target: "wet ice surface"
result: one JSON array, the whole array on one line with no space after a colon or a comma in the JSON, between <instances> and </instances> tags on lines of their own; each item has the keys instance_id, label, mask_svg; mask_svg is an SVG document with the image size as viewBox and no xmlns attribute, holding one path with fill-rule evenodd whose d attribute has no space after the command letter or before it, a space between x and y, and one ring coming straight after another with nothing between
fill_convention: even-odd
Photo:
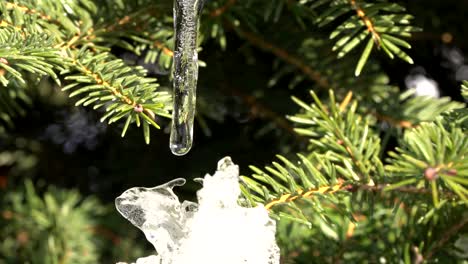
<instances>
[{"instance_id":1,"label":"wet ice surface","mask_svg":"<svg viewBox=\"0 0 468 264\"><path fill-rule=\"evenodd\" d=\"M178 155L184 155L189 151L192 145L193 135L193 126L196 104L196 90L198 75L198 64L197 43L198 23L203 3L203 0L174 0L174 23L175 39L174 62L174 79L173 88L174 92L173 113L170 141L170 147L173 154Z\"/></svg>"},{"instance_id":2,"label":"wet ice surface","mask_svg":"<svg viewBox=\"0 0 468 264\"><path fill-rule=\"evenodd\" d=\"M279 250L275 241L275 222L269 218L267 210L261 205L254 208L245 208L238 205L237 200L240 193L238 180L239 172L238 166L233 163L230 158L226 157L218 162L218 168L213 177L207 174L203 180L203 188L197 192L198 204L185 201L181 204L172 189L185 183L184 179L177 179L163 185L153 188L133 188L128 190L116 199L116 207L121 214L144 232L147 238L154 246L159 255L142 264L176 264L199 263L216 264L220 263L233 264L274 264L279 263Z\"/></svg>"},{"instance_id":3,"label":"wet ice surface","mask_svg":"<svg viewBox=\"0 0 468 264\"><path fill-rule=\"evenodd\" d=\"M187 218L192 217L193 212L196 208L196 204L187 201L182 204L178 201L178 197L173 193L172 188L176 186L180 186L185 183L185 179L175 179L163 185L152 188L135 187L126 191L115 200L117 210L128 220L134 225L143 231L148 241L152 243L159 255L163 256L168 254L173 251L177 246L178 241L186 235L183 227Z\"/></svg>"}]
</instances>

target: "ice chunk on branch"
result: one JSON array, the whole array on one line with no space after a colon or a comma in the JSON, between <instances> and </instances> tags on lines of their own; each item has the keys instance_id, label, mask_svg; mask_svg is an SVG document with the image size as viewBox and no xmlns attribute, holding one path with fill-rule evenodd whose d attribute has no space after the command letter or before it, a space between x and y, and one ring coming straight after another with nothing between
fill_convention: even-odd
<instances>
[{"instance_id":1,"label":"ice chunk on branch","mask_svg":"<svg viewBox=\"0 0 468 264\"><path fill-rule=\"evenodd\" d=\"M274 264L279 263L279 250L275 241L275 222L269 218L267 210L261 205L254 208L246 208L238 205L237 200L240 194L238 166L233 163L230 158L226 157L218 162L218 168L213 176L207 174L203 180L203 188L197 192L198 204L185 201L181 204L173 191L173 187L183 185L185 180L177 179L163 185L152 188L133 188L128 190L116 199L116 207L121 214L145 233L146 237L154 246L158 254L155 259L155 264L219 263L232 264Z\"/></svg>"}]
</instances>

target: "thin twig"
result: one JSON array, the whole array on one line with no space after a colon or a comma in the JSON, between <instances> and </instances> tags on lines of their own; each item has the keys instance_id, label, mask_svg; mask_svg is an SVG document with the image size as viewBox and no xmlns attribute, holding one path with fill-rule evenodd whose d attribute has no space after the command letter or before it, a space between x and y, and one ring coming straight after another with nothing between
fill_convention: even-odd
<instances>
[{"instance_id":1,"label":"thin twig","mask_svg":"<svg viewBox=\"0 0 468 264\"><path fill-rule=\"evenodd\" d=\"M56 24L60 24L61 23L57 20L50 18L52 17L48 15L37 10L29 8L25 6L20 5L15 3L7 2L5 5L7 9L14 9L14 8L18 9L18 10L28 14L33 14L38 15L41 19L45 20L50 21Z\"/></svg>"},{"instance_id":2,"label":"thin twig","mask_svg":"<svg viewBox=\"0 0 468 264\"><path fill-rule=\"evenodd\" d=\"M175 56L174 55L174 52L172 50L168 48L162 43L156 40L153 42L153 46L159 49L165 54L171 57Z\"/></svg>"},{"instance_id":3,"label":"thin twig","mask_svg":"<svg viewBox=\"0 0 468 264\"><path fill-rule=\"evenodd\" d=\"M265 204L265 209L270 210L274 205L282 203L286 203L291 202L300 198L307 198L312 197L318 194L331 194L344 189L347 187L343 185L343 181L342 181L337 184L329 186L323 186L316 189L307 190L307 191L302 190L298 190L295 194L284 194L282 195L278 198L270 201Z\"/></svg>"},{"instance_id":4,"label":"thin twig","mask_svg":"<svg viewBox=\"0 0 468 264\"><path fill-rule=\"evenodd\" d=\"M435 246L433 247L425 254L424 259L426 261L432 258L432 256L450 240L453 236L457 234L459 230L463 228L468 222L468 218L465 217L462 221L452 227L444 233L443 237L439 240Z\"/></svg>"},{"instance_id":5,"label":"thin twig","mask_svg":"<svg viewBox=\"0 0 468 264\"><path fill-rule=\"evenodd\" d=\"M420 188L408 186L404 186L394 189L391 190L393 191L397 191L405 193L420 194L432 194L431 190L423 188ZM382 191L386 188L390 186L389 184L380 184L375 186L369 185L353 186L348 190L353 191L359 190L374 191Z\"/></svg>"},{"instance_id":6,"label":"thin twig","mask_svg":"<svg viewBox=\"0 0 468 264\"><path fill-rule=\"evenodd\" d=\"M225 88L225 90L228 90L230 94L239 98L250 108L250 112L252 115L260 117L271 120L280 128L286 131L302 141L308 142L307 138L304 137L295 132L293 127L288 120L287 120L281 115L277 113L271 109L267 106L258 101L255 96L250 95L242 93L239 89L234 89L230 87L229 88Z\"/></svg>"},{"instance_id":7,"label":"thin twig","mask_svg":"<svg viewBox=\"0 0 468 264\"><path fill-rule=\"evenodd\" d=\"M235 27L232 25L230 25L239 35L253 45L270 52L290 64L296 67L300 70L310 79L316 82L321 88L329 89L330 85L326 79L322 77L320 73L308 65L298 58L288 53L287 51L268 42L261 37L254 34L255 33L249 32L244 30L239 27Z\"/></svg>"},{"instance_id":8,"label":"thin twig","mask_svg":"<svg viewBox=\"0 0 468 264\"><path fill-rule=\"evenodd\" d=\"M412 122L405 120L398 120L390 116L389 116L375 112L373 113L372 113L377 119L388 123L393 126L397 127L406 128L414 128L415 126Z\"/></svg>"},{"instance_id":9,"label":"thin twig","mask_svg":"<svg viewBox=\"0 0 468 264\"><path fill-rule=\"evenodd\" d=\"M122 238L111 230L102 226L91 226L87 228L90 232L94 234L99 235L111 241L114 245L118 245L121 242Z\"/></svg>"},{"instance_id":10,"label":"thin twig","mask_svg":"<svg viewBox=\"0 0 468 264\"><path fill-rule=\"evenodd\" d=\"M353 8L354 9L355 9L357 15L363 22L367 28L368 30L372 35L372 37L374 41L377 45L380 44L380 37L379 33L375 31L374 25L370 18L366 15L364 11L355 0L350 0L350 3Z\"/></svg>"},{"instance_id":11,"label":"thin twig","mask_svg":"<svg viewBox=\"0 0 468 264\"><path fill-rule=\"evenodd\" d=\"M236 3L236 0L228 0L226 4L212 11L210 14L211 17L216 17L220 16L224 13L231 7Z\"/></svg>"},{"instance_id":12,"label":"thin twig","mask_svg":"<svg viewBox=\"0 0 468 264\"><path fill-rule=\"evenodd\" d=\"M131 16L127 15L122 18L117 20L117 23L112 24L106 27L105 30L105 31L109 32L110 31L114 31L117 27L122 26L131 22Z\"/></svg>"},{"instance_id":13,"label":"thin twig","mask_svg":"<svg viewBox=\"0 0 468 264\"><path fill-rule=\"evenodd\" d=\"M80 63L75 59L72 60L73 63L77 68L79 70L83 73L88 76L90 76L94 79L97 84L102 85L108 89L111 93L117 97L122 101L125 103L134 107L137 106L137 103L128 97L124 95L114 87L108 82L101 78L99 74L95 73ZM144 112L144 109L140 110Z\"/></svg>"},{"instance_id":14,"label":"thin twig","mask_svg":"<svg viewBox=\"0 0 468 264\"><path fill-rule=\"evenodd\" d=\"M355 192L359 190L365 191L382 192L386 187L390 186L389 184L369 185L371 184L359 185L345 185L343 180L338 179L340 180L337 184L329 186L323 186L316 189L304 190L299 190L295 193L287 193L282 195L278 198L272 200L265 203L265 207L268 211L273 206L277 204L291 202L301 198L309 198L314 196L317 194L330 194L335 193L339 191L344 191ZM397 192L413 194L428 195L432 194L431 190L427 189L408 186L405 186L397 188L391 190L392 192L397 191ZM446 197L453 197L453 193L447 191Z\"/></svg>"}]
</instances>

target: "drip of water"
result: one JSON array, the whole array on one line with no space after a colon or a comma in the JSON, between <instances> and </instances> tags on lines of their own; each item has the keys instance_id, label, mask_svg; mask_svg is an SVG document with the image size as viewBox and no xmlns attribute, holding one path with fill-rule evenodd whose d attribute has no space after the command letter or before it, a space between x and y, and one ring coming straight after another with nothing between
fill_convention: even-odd
<instances>
[{"instance_id":1,"label":"drip of water","mask_svg":"<svg viewBox=\"0 0 468 264\"><path fill-rule=\"evenodd\" d=\"M196 88L198 76L198 67L197 38L199 18L203 4L203 0L174 0L174 21L175 39L174 62L174 81L173 85L174 97L173 114L170 141L170 149L174 155L185 155L191 149L193 138L193 126L196 107Z\"/></svg>"}]
</instances>

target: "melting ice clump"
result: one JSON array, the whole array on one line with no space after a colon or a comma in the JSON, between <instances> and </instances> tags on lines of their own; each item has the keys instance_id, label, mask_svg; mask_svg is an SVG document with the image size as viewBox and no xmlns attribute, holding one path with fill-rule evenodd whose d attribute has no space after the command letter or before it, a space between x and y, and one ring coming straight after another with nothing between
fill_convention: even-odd
<instances>
[{"instance_id":1,"label":"melting ice clump","mask_svg":"<svg viewBox=\"0 0 468 264\"><path fill-rule=\"evenodd\" d=\"M237 200L240 194L238 166L233 163L230 158L226 157L219 161L217 170L213 176L207 174L203 180L203 188L197 192L198 204L186 201L181 204L172 189L185 183L185 179L177 179L160 186L152 188L144 188L138 187L127 190L116 199L116 207L123 216L145 233L146 237L154 246L158 254L145 258L139 258L135 264L221 264L279 264L279 249L275 241L275 222L269 218L267 210L261 205L254 208L246 208L238 205Z\"/></svg>"}]
</instances>

